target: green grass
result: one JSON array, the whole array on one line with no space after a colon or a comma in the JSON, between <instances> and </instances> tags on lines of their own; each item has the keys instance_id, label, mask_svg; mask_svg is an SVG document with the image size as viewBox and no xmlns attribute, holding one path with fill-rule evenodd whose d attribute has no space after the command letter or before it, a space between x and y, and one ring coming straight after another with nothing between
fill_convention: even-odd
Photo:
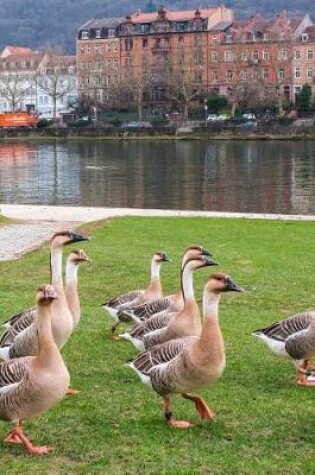
<instances>
[{"instance_id":1,"label":"green grass","mask_svg":"<svg viewBox=\"0 0 315 475\"><path fill-rule=\"evenodd\" d=\"M65 398L59 405L40 417L26 423L26 430L36 443L55 446L55 451L44 457L27 457L20 446L7 446L2 441L10 425L0 422L0 474L116 474L215 475L238 474L285 475L310 474L315 472L314 429L314 388L300 388L295 385L295 372L291 362L277 357L250 335L253 329L314 306L314 257L315 253L314 222L259 221L223 219L183 218L122 218L86 228L92 235L91 241L82 245L93 262L80 268L80 290L83 319L62 352L72 377L72 386L82 391L78 396ZM109 337L110 319L99 306L109 298L125 291L146 286L149 276L149 263L154 250L165 250L174 262L164 265L161 273L165 294L178 288L180 258L186 246L194 243L203 245L213 252L222 270L228 271L234 281L247 290L245 294L223 295L220 308L220 319L226 345L227 367L222 379L201 392L217 416L215 421L186 431L178 431L168 428L163 419L161 399L141 383L133 372L123 366L126 360L137 353L128 342L113 343ZM48 247L39 251L30 253L17 261L0 264L0 283L1 319L32 304L35 298L36 286L49 280ZM175 417L198 421L193 404L177 396L174 400L173 408ZM200 301L203 285L210 269L198 271L195 276L196 295Z\"/></svg>"}]
</instances>

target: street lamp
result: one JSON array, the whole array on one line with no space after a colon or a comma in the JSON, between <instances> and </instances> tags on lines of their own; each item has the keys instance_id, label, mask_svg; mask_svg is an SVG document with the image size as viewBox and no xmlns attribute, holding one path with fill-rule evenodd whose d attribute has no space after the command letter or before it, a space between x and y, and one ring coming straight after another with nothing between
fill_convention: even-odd
<instances>
[{"instance_id":1,"label":"street lamp","mask_svg":"<svg viewBox=\"0 0 315 475\"><path fill-rule=\"evenodd\" d=\"M205 118L205 126L207 126L207 116L208 114L207 115L208 108L207 101L205 98L204 102Z\"/></svg>"}]
</instances>

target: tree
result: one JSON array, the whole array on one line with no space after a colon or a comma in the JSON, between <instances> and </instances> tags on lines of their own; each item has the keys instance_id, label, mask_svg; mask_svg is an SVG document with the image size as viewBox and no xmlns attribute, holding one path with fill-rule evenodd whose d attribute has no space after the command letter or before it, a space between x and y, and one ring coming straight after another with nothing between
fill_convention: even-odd
<instances>
[{"instance_id":1,"label":"tree","mask_svg":"<svg viewBox=\"0 0 315 475\"><path fill-rule=\"evenodd\" d=\"M219 113L220 111L228 106L228 100L226 96L223 96L218 94L214 91L212 91L207 99L207 103L208 111L212 113Z\"/></svg>"},{"instance_id":2,"label":"tree","mask_svg":"<svg viewBox=\"0 0 315 475\"><path fill-rule=\"evenodd\" d=\"M71 57L63 55L61 50L57 48L55 49L52 48L47 52L42 64L37 80L38 82L38 89L48 95L51 99L53 107L53 117L56 118L58 101L62 101L69 95L74 96L76 89L76 80L74 64L72 64Z\"/></svg>"},{"instance_id":3,"label":"tree","mask_svg":"<svg viewBox=\"0 0 315 475\"><path fill-rule=\"evenodd\" d=\"M189 111L191 103L204 95L202 80L202 71L199 65L202 59L197 56L193 58L192 54L187 54L182 46L179 50L178 55L174 55L174 58L171 59L170 67L169 82L167 87L169 99L178 104L182 110L184 120L188 120Z\"/></svg>"},{"instance_id":4,"label":"tree","mask_svg":"<svg viewBox=\"0 0 315 475\"><path fill-rule=\"evenodd\" d=\"M297 98L297 107L299 111L301 111L305 112L309 111L311 107L312 97L312 88L310 84L306 83L302 86L302 89L300 93Z\"/></svg>"},{"instance_id":5,"label":"tree","mask_svg":"<svg viewBox=\"0 0 315 475\"><path fill-rule=\"evenodd\" d=\"M14 71L2 71L0 74L0 96L10 103L12 111L15 111L21 102L23 102L26 97L28 93L29 89L33 87L35 80L35 75L28 73L21 73Z\"/></svg>"}]
</instances>

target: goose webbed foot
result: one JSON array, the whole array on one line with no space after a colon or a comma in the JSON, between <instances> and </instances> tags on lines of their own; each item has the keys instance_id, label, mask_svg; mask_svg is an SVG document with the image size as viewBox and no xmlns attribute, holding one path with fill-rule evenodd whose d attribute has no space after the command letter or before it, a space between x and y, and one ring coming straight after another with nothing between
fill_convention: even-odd
<instances>
[{"instance_id":1,"label":"goose webbed foot","mask_svg":"<svg viewBox=\"0 0 315 475\"><path fill-rule=\"evenodd\" d=\"M195 404L196 409L200 416L202 420L205 419L212 420L215 418L215 414L211 410L203 398L197 395L193 395L186 393L182 393L182 397L189 400L192 400Z\"/></svg>"},{"instance_id":2,"label":"goose webbed foot","mask_svg":"<svg viewBox=\"0 0 315 475\"><path fill-rule=\"evenodd\" d=\"M76 395L80 393L80 390L76 390L76 389L69 387L67 390L66 395L70 395L72 396Z\"/></svg>"},{"instance_id":3,"label":"goose webbed foot","mask_svg":"<svg viewBox=\"0 0 315 475\"><path fill-rule=\"evenodd\" d=\"M315 386L315 374L308 375L303 373L299 375L297 380L297 384L301 386Z\"/></svg>"},{"instance_id":4,"label":"goose webbed foot","mask_svg":"<svg viewBox=\"0 0 315 475\"><path fill-rule=\"evenodd\" d=\"M177 420L173 418L171 408L171 402L170 397L165 397L164 400L164 415L168 425L171 427L178 429L187 429L195 426L195 424L188 422L190 421L181 420Z\"/></svg>"},{"instance_id":5,"label":"goose webbed foot","mask_svg":"<svg viewBox=\"0 0 315 475\"><path fill-rule=\"evenodd\" d=\"M52 447L42 446L34 446L32 443L30 438L26 436L21 426L16 426L8 435L5 439L5 442L10 443L23 444L28 454L39 454L37 455L45 454L54 449Z\"/></svg>"}]
</instances>

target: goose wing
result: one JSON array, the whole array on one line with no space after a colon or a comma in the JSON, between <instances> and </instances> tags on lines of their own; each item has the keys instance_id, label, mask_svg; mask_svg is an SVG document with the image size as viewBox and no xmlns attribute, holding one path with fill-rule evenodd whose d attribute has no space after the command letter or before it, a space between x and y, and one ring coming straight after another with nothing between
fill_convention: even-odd
<instances>
[{"instance_id":1,"label":"goose wing","mask_svg":"<svg viewBox=\"0 0 315 475\"><path fill-rule=\"evenodd\" d=\"M129 333L131 337L136 338L141 338L145 335L167 326L172 316L172 313L163 312L153 316L147 320L138 323L134 325L129 329L127 333Z\"/></svg>"},{"instance_id":2,"label":"goose wing","mask_svg":"<svg viewBox=\"0 0 315 475\"><path fill-rule=\"evenodd\" d=\"M164 298L158 299L150 303L140 305L133 309L126 309L125 312L130 316L136 320L140 321L146 320L156 314L169 309L170 305L170 299L166 297Z\"/></svg>"},{"instance_id":3,"label":"goose wing","mask_svg":"<svg viewBox=\"0 0 315 475\"><path fill-rule=\"evenodd\" d=\"M4 362L0 364L0 394L14 385L16 385L21 382L21 380L29 374L30 368L30 363L33 357L23 357L25 358L12 359Z\"/></svg>"},{"instance_id":4,"label":"goose wing","mask_svg":"<svg viewBox=\"0 0 315 475\"><path fill-rule=\"evenodd\" d=\"M303 312L278 322L272 324L265 328L257 330L253 333L257 334L262 333L266 336L275 340L286 341L288 338L297 333L308 328L311 322L315 317L315 312Z\"/></svg>"},{"instance_id":5,"label":"goose wing","mask_svg":"<svg viewBox=\"0 0 315 475\"><path fill-rule=\"evenodd\" d=\"M196 339L198 337L184 337L186 338L175 339L156 346L142 353L131 362L132 366L139 372L145 375L149 376L150 371L157 366L168 363L176 357Z\"/></svg>"},{"instance_id":6,"label":"goose wing","mask_svg":"<svg viewBox=\"0 0 315 475\"><path fill-rule=\"evenodd\" d=\"M127 293L113 298L107 302L102 305L104 306L118 309L122 306L125 306L130 305L131 307L133 306L135 302L137 302L142 295L144 291L138 290L134 291L131 291Z\"/></svg>"},{"instance_id":7,"label":"goose wing","mask_svg":"<svg viewBox=\"0 0 315 475\"><path fill-rule=\"evenodd\" d=\"M7 328L12 328L18 333L20 332L30 325L35 321L37 315L37 311L36 308L32 308L14 315L7 320L3 323L3 326Z\"/></svg>"}]
</instances>

